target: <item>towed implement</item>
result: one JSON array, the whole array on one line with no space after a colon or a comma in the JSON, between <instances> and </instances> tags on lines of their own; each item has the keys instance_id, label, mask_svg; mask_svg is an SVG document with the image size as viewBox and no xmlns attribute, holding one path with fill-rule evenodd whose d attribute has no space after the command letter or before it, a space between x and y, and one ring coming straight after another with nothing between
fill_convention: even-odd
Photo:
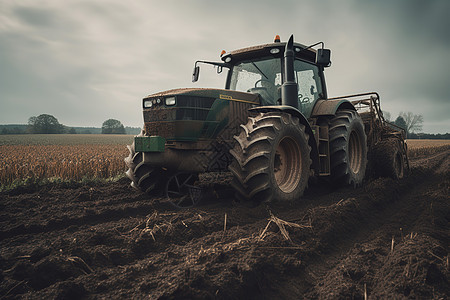
<instances>
[{"instance_id":1,"label":"towed implement","mask_svg":"<svg viewBox=\"0 0 450 300\"><path fill-rule=\"evenodd\" d=\"M127 175L133 187L147 193L163 193L175 207L189 207L197 204L202 194L200 175L209 173L228 172L232 177L231 185L238 200L258 203L272 201L294 201L302 196L310 177L326 177L328 184L360 186L369 172L379 176L390 176L397 179L402 178L409 167L403 130L385 121L380 106L380 96L375 92L328 99L324 73L325 68L331 65L331 52L322 42L310 46L294 43L293 36L284 44L277 36L273 43L222 53L220 62L196 61L192 80L197 82L200 72L200 64L216 65L218 73L227 68L228 74L224 89L210 89L198 88L176 89L150 95L143 99L144 128L129 147L129 155L125 160L128 167Z\"/></svg>"}]
</instances>

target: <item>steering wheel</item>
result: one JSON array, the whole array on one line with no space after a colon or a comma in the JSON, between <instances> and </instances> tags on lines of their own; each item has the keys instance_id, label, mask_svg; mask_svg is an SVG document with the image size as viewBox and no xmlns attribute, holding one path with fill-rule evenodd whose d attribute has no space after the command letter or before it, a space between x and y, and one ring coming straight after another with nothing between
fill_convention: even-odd
<instances>
[{"instance_id":1,"label":"steering wheel","mask_svg":"<svg viewBox=\"0 0 450 300\"><path fill-rule=\"evenodd\" d=\"M259 81L258 79L255 83L255 88L257 87L258 83L262 82L266 82L269 83L269 84L274 86L273 82L270 81L266 79L260 79Z\"/></svg>"}]
</instances>

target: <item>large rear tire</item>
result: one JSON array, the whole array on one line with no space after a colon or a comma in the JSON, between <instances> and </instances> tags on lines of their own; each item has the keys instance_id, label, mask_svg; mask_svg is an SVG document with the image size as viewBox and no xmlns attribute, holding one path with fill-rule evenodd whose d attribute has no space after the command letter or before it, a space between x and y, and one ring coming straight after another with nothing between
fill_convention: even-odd
<instances>
[{"instance_id":1,"label":"large rear tire","mask_svg":"<svg viewBox=\"0 0 450 300\"><path fill-rule=\"evenodd\" d=\"M365 175L367 164L367 138L364 129L363 121L357 112L352 110L342 110L337 112L335 116L330 122L329 128L330 148L331 180L335 185L352 185L355 187L361 185Z\"/></svg>"},{"instance_id":2,"label":"large rear tire","mask_svg":"<svg viewBox=\"0 0 450 300\"><path fill-rule=\"evenodd\" d=\"M310 156L310 147L308 143L308 136L305 132L305 127L299 123L299 119L287 113L270 112L262 113L255 117L249 117L247 125L241 125L240 135L234 137L236 141L234 148L230 150L233 160L228 169L233 173L232 187L236 190L236 196L241 200L245 201L249 200L258 203L276 200L281 201L293 201L302 196L307 185L310 172L311 161Z\"/></svg>"},{"instance_id":3,"label":"large rear tire","mask_svg":"<svg viewBox=\"0 0 450 300\"><path fill-rule=\"evenodd\" d=\"M129 156L125 158L125 162L128 168L126 173L127 177L131 180L131 186L136 189L144 192L150 194L155 194L162 193L165 182L166 177L162 169L158 167L154 167L144 163L143 158L143 152L135 152L135 146L134 142L130 145L126 145L129 150Z\"/></svg>"}]
</instances>

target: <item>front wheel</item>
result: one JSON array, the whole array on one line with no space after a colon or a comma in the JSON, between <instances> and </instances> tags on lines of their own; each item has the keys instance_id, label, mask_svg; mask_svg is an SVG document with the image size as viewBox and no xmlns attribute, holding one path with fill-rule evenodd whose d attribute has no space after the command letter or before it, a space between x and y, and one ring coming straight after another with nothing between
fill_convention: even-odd
<instances>
[{"instance_id":1,"label":"front wheel","mask_svg":"<svg viewBox=\"0 0 450 300\"><path fill-rule=\"evenodd\" d=\"M136 189L143 192L154 195L157 194L161 194L163 186L167 177L164 171L159 167L149 165L144 163L143 158L143 152L135 152L135 143L133 142L132 144L127 146L129 151L129 156L125 158L125 162L128 169L126 173L127 177L131 180L131 186ZM142 136L142 134L138 136Z\"/></svg>"},{"instance_id":2,"label":"front wheel","mask_svg":"<svg viewBox=\"0 0 450 300\"><path fill-rule=\"evenodd\" d=\"M241 125L240 135L234 137L236 141L234 148L230 150L233 160L228 169L233 173L233 180L231 184L235 190L238 198L245 201L249 200L258 203L276 200L281 201L292 201L301 197L306 187L309 178L311 162L310 155L310 147L308 143L308 136L305 132L305 127L299 123L299 119L287 113L270 112L262 113L255 117L250 117L246 125Z\"/></svg>"}]
</instances>

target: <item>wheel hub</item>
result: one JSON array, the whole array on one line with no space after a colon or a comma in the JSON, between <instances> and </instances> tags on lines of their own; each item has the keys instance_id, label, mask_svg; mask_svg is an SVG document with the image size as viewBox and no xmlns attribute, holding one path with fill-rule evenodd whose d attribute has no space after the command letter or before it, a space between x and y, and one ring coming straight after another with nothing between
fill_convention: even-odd
<instances>
[{"instance_id":1,"label":"wheel hub","mask_svg":"<svg viewBox=\"0 0 450 300\"><path fill-rule=\"evenodd\" d=\"M280 142L276 150L273 167L275 180L278 186L283 192L288 193L292 192L298 185L300 181L301 177L302 165L302 160L300 147L298 143L293 139L289 137L284 137Z\"/></svg>"}]
</instances>

